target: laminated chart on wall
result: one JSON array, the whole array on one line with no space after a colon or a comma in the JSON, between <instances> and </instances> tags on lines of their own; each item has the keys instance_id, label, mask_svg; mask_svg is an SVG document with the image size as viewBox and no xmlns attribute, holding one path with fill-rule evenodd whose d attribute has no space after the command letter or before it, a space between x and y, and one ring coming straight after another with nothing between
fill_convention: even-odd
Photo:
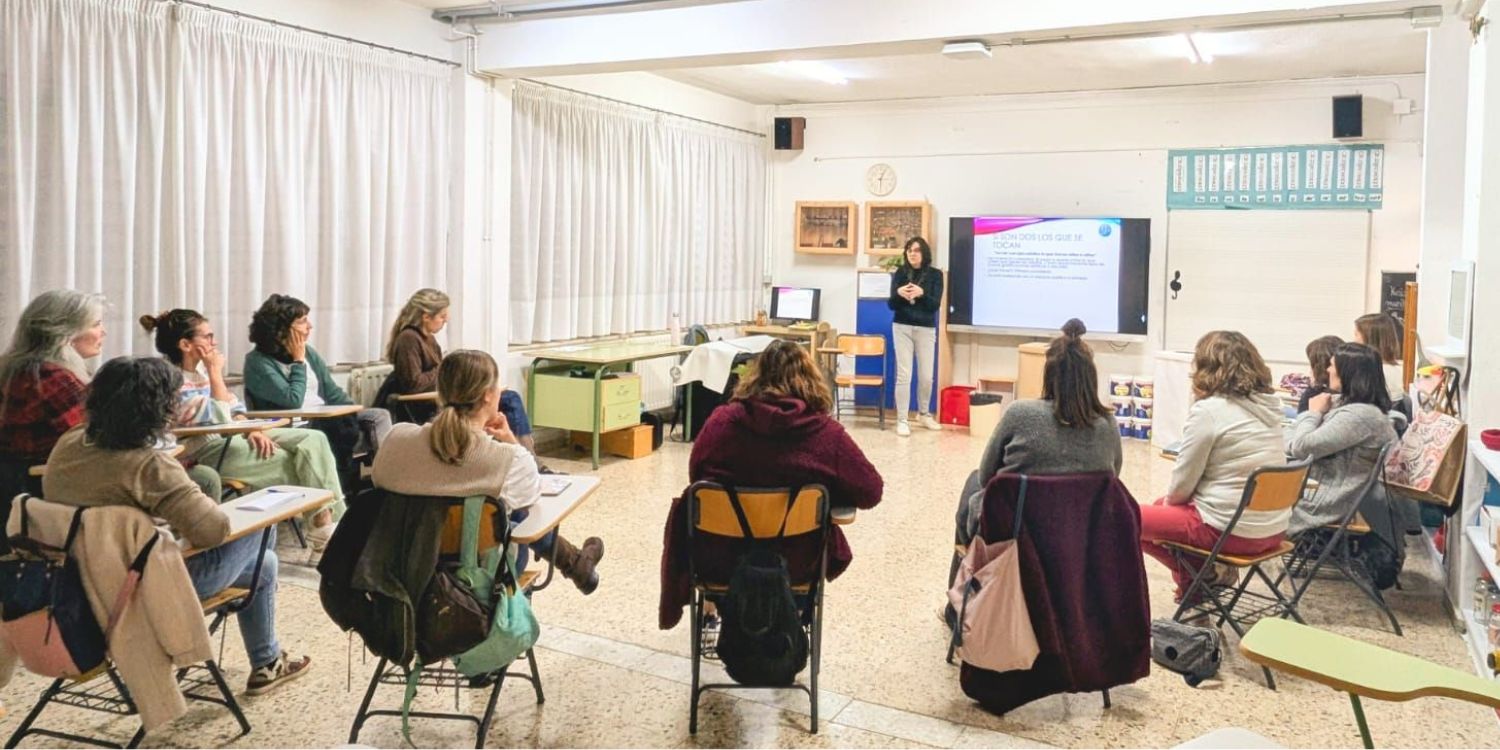
<instances>
[{"instance_id":1,"label":"laminated chart on wall","mask_svg":"<svg viewBox=\"0 0 1500 750\"><path fill-rule=\"evenodd\" d=\"M1172 209L1334 210L1341 209L1366 210L1381 208L1383 195L1383 145L1362 143L1248 148L1170 150L1168 155L1167 208Z\"/></svg>"}]
</instances>

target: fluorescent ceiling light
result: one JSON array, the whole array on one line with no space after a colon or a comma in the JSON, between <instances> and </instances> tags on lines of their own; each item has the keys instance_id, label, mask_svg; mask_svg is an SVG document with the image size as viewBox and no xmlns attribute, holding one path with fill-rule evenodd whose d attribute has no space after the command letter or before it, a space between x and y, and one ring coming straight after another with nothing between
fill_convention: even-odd
<instances>
[{"instance_id":1,"label":"fluorescent ceiling light","mask_svg":"<svg viewBox=\"0 0 1500 750\"><path fill-rule=\"evenodd\" d=\"M989 58L993 55L988 46L982 41L955 41L946 43L942 49L942 54L955 59L966 59Z\"/></svg>"},{"instance_id":2,"label":"fluorescent ceiling light","mask_svg":"<svg viewBox=\"0 0 1500 750\"><path fill-rule=\"evenodd\" d=\"M828 64L816 61L799 60L783 61L776 64L779 69L804 77L835 85L846 85L849 81L844 75Z\"/></svg>"},{"instance_id":3,"label":"fluorescent ceiling light","mask_svg":"<svg viewBox=\"0 0 1500 750\"><path fill-rule=\"evenodd\" d=\"M1194 64L1205 63L1211 63L1214 58L1203 46L1195 34L1189 33L1178 34L1184 49L1184 54Z\"/></svg>"}]
</instances>

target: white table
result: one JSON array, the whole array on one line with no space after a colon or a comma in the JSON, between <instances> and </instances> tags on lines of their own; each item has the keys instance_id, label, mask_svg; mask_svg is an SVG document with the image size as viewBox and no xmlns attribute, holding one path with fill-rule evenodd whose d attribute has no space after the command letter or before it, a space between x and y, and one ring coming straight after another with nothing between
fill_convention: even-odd
<instances>
[{"instance_id":1,"label":"white table","mask_svg":"<svg viewBox=\"0 0 1500 750\"><path fill-rule=\"evenodd\" d=\"M721 339L696 346L681 364L673 368L671 372L674 386L683 386L695 382L702 382L705 388L720 394L727 382L736 356L743 353L758 354L776 341L775 337L767 335L753 335L734 339Z\"/></svg>"},{"instance_id":2,"label":"white table","mask_svg":"<svg viewBox=\"0 0 1500 750\"><path fill-rule=\"evenodd\" d=\"M563 520L596 491L602 481L596 476L570 475L544 475L543 480L558 477L568 480L569 487L558 495L541 497L537 503L527 508L528 516L512 530L511 537L514 542L524 544L538 541L558 527Z\"/></svg>"},{"instance_id":3,"label":"white table","mask_svg":"<svg viewBox=\"0 0 1500 750\"><path fill-rule=\"evenodd\" d=\"M280 485L266 488L243 496L219 506L220 510L228 516L230 525L229 533L219 546L232 542L259 531L268 531L282 521L288 520L330 504L334 499L332 493L323 489ZM245 506L255 503L271 492L291 492L297 496L266 510L248 510ZM201 553L206 549L184 546L182 553L185 558Z\"/></svg>"}]
</instances>

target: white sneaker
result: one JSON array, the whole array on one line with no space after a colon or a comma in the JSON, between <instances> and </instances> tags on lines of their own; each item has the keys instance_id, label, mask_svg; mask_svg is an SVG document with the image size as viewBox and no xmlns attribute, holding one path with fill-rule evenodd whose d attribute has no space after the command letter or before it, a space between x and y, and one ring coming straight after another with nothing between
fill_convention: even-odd
<instances>
[{"instance_id":1,"label":"white sneaker","mask_svg":"<svg viewBox=\"0 0 1500 750\"><path fill-rule=\"evenodd\" d=\"M919 418L920 425L929 430L938 431L943 430L942 425L935 420L928 414L922 414Z\"/></svg>"},{"instance_id":2,"label":"white sneaker","mask_svg":"<svg viewBox=\"0 0 1500 750\"><path fill-rule=\"evenodd\" d=\"M908 422L903 420L897 422L895 430L897 435L901 437L909 437L911 433L911 430Z\"/></svg>"}]
</instances>

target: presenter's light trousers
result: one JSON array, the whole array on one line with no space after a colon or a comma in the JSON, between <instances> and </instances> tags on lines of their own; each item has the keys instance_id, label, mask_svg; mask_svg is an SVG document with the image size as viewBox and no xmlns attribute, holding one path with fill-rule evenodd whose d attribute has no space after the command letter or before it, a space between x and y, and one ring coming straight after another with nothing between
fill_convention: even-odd
<instances>
[{"instance_id":1,"label":"presenter's light trousers","mask_svg":"<svg viewBox=\"0 0 1500 750\"><path fill-rule=\"evenodd\" d=\"M896 380L894 396L898 422L907 422L911 390L912 360L915 353L918 372L918 411L922 416L929 413L934 382L934 370L936 331L935 327L915 326L897 323L893 325L893 335L896 360Z\"/></svg>"}]
</instances>

